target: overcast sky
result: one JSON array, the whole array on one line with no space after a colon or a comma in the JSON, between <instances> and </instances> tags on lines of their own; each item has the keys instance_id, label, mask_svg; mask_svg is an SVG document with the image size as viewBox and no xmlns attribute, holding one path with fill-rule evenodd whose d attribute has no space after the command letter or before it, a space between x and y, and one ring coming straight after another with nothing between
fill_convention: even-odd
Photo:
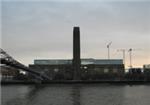
<instances>
[{"instance_id":1,"label":"overcast sky","mask_svg":"<svg viewBox=\"0 0 150 105\"><path fill-rule=\"evenodd\" d=\"M64 0L46 0L42 1L38 0L29 1L21 0L14 0L11 3L10 0L3 0L1 7L2 7L1 13L2 25L2 48L16 59L26 65L33 63L33 59L46 59L57 58L72 59L72 46L73 36L72 32L74 26L79 26L81 34L81 58L90 58L103 59L107 58L107 49L106 45L112 41L112 45L110 47L110 54L111 58L115 59L122 58L122 52L117 52L117 49L124 49L128 50L130 48L136 49L133 52L133 66L141 66L144 64L150 64L150 2L146 1L143 2L134 0L126 2L121 2L114 0L111 2L107 0L107 2L95 0L91 1L87 0L70 0L72 1ZM126 52L126 66L129 66L129 54L130 53Z\"/></svg>"}]
</instances>

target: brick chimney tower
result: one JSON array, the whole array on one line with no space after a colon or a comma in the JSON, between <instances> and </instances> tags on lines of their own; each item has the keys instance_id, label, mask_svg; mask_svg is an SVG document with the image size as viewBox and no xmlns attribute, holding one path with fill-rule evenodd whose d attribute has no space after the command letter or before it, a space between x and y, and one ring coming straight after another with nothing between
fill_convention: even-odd
<instances>
[{"instance_id":1,"label":"brick chimney tower","mask_svg":"<svg viewBox=\"0 0 150 105\"><path fill-rule=\"evenodd\" d=\"M74 27L73 30L73 63L72 61L73 65L73 71L74 73L73 77L74 75L73 79L76 80L80 80L81 76L80 65L81 65L80 52L80 31L79 27Z\"/></svg>"}]
</instances>

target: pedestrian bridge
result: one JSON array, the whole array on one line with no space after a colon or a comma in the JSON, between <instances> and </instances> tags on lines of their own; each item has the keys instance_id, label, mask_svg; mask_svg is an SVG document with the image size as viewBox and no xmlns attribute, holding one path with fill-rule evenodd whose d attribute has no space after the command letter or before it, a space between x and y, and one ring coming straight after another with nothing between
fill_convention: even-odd
<instances>
[{"instance_id":1,"label":"pedestrian bridge","mask_svg":"<svg viewBox=\"0 0 150 105\"><path fill-rule=\"evenodd\" d=\"M0 58L1 64L2 64L13 67L18 69L32 74L35 78L35 79L40 80L50 80L49 77L44 74L41 73L31 69L28 67L19 62L12 57L8 54L2 49L0 47L0 53L1 57Z\"/></svg>"}]
</instances>

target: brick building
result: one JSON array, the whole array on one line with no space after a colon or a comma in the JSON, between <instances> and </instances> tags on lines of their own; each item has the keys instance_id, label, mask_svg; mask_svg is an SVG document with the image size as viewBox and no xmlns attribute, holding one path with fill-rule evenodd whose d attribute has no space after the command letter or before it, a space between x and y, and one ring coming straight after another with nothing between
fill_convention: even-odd
<instances>
[{"instance_id":1,"label":"brick building","mask_svg":"<svg viewBox=\"0 0 150 105\"><path fill-rule=\"evenodd\" d=\"M80 70L81 79L106 79L107 76L107 79L114 79L124 74L124 65L122 60L120 59L109 59L111 60L103 59L94 59L90 58L92 59L81 59L81 63ZM43 59L39 60L41 59L37 60L34 60L34 64L31 64L28 66L32 69L39 71L39 72L47 74L51 79L51 80L55 79L59 79L72 80L73 78L74 73L73 71L72 60L70 59Z\"/></svg>"}]
</instances>

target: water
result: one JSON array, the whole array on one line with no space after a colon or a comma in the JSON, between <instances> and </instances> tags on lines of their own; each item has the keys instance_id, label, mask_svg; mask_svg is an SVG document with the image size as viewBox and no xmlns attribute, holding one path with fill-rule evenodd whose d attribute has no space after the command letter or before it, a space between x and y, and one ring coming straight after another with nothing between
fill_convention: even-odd
<instances>
[{"instance_id":1,"label":"water","mask_svg":"<svg viewBox=\"0 0 150 105\"><path fill-rule=\"evenodd\" d=\"M120 85L100 84L76 84L72 85L56 84L52 84L48 85L3 85L2 88L2 95L1 97L2 105L150 105L150 85L131 85L133 86L126 85Z\"/></svg>"}]
</instances>

